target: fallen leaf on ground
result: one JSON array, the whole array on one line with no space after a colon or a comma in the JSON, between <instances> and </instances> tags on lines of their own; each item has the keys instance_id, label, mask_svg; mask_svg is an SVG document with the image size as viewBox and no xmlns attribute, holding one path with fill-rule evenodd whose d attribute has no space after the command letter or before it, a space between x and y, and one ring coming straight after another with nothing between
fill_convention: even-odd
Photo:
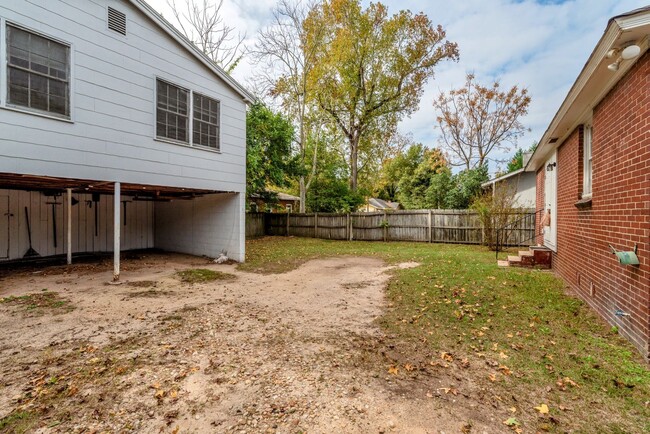
<instances>
[{"instance_id":1,"label":"fallen leaf on ground","mask_svg":"<svg viewBox=\"0 0 650 434\"><path fill-rule=\"evenodd\" d=\"M399 371L399 368L391 365L388 370L388 373L392 375L397 375Z\"/></svg>"},{"instance_id":2,"label":"fallen leaf on ground","mask_svg":"<svg viewBox=\"0 0 650 434\"><path fill-rule=\"evenodd\" d=\"M449 362L453 362L454 358L452 354L451 353L443 352L441 354L441 359Z\"/></svg>"},{"instance_id":3,"label":"fallen leaf on ground","mask_svg":"<svg viewBox=\"0 0 650 434\"><path fill-rule=\"evenodd\" d=\"M548 414L549 412L549 407L545 404L541 404L540 406L534 407L540 414Z\"/></svg>"}]
</instances>

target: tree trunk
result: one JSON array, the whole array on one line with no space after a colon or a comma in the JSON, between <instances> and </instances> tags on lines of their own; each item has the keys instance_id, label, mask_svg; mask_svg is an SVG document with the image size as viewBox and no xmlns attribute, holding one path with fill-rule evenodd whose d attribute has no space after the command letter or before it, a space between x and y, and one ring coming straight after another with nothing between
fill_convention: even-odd
<instances>
[{"instance_id":1,"label":"tree trunk","mask_svg":"<svg viewBox=\"0 0 650 434\"><path fill-rule=\"evenodd\" d=\"M306 191L305 180L304 176L301 175L299 179L300 199L299 213L305 213L306 206L305 201L306 203Z\"/></svg>"},{"instance_id":2,"label":"tree trunk","mask_svg":"<svg viewBox=\"0 0 650 434\"><path fill-rule=\"evenodd\" d=\"M357 188L358 168L358 144L359 140L358 137L353 136L349 138L350 146L350 188L352 192L356 192Z\"/></svg>"}]
</instances>

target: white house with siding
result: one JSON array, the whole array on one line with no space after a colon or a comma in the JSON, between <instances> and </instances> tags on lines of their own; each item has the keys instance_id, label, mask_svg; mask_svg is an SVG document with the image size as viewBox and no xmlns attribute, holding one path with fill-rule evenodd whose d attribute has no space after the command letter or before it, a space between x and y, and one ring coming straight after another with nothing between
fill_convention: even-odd
<instances>
[{"instance_id":1,"label":"white house with siding","mask_svg":"<svg viewBox=\"0 0 650 434\"><path fill-rule=\"evenodd\" d=\"M245 158L245 106L253 99L247 91L194 47L143 0L13 0L0 3L0 261L19 259L35 251L41 256L60 255L87 252L115 252L116 278L119 273L119 250L154 248L215 257L224 250L233 260L244 260Z\"/></svg>"}]
</instances>

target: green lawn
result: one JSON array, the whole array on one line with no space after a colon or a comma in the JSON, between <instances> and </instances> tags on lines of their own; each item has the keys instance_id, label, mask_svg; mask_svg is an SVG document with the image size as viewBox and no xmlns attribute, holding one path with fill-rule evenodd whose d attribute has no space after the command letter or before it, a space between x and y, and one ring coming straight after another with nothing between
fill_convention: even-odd
<instances>
[{"instance_id":1,"label":"green lawn","mask_svg":"<svg viewBox=\"0 0 650 434\"><path fill-rule=\"evenodd\" d=\"M387 289L389 307L380 322L387 334L411 345L404 348L440 355L433 364L461 363L473 386L470 392L500 401L498 408L508 408L508 412L495 409L494 416L510 421L510 428L503 424L504 430L617 433L650 432L650 373L648 366L632 346L601 320L581 301L565 294L563 283L550 272L509 268L497 269L494 253L482 247L415 243L349 242L294 238L271 237L247 242L247 263L240 265L240 270L265 273L279 273L293 269L309 259L327 256L354 255L379 257L391 264L415 260L423 265L411 269L395 270Z\"/></svg>"}]
</instances>

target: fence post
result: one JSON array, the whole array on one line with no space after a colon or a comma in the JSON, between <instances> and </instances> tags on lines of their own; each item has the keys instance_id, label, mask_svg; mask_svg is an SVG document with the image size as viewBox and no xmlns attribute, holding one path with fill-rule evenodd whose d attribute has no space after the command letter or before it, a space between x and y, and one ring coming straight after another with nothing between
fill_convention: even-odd
<instances>
[{"instance_id":1,"label":"fence post","mask_svg":"<svg viewBox=\"0 0 650 434\"><path fill-rule=\"evenodd\" d=\"M318 238L318 214L316 211L314 214L314 238Z\"/></svg>"},{"instance_id":2,"label":"fence post","mask_svg":"<svg viewBox=\"0 0 650 434\"><path fill-rule=\"evenodd\" d=\"M346 237L345 235L346 240L347 240L351 239L350 228L350 213L347 213L346 216Z\"/></svg>"},{"instance_id":3,"label":"fence post","mask_svg":"<svg viewBox=\"0 0 650 434\"><path fill-rule=\"evenodd\" d=\"M387 240L388 228L387 216L387 212L385 210L383 213L383 220L382 224L383 228L383 234L384 242L388 241Z\"/></svg>"},{"instance_id":4,"label":"fence post","mask_svg":"<svg viewBox=\"0 0 650 434\"><path fill-rule=\"evenodd\" d=\"M288 237L290 233L290 216L288 212L286 215L286 236Z\"/></svg>"},{"instance_id":5,"label":"fence post","mask_svg":"<svg viewBox=\"0 0 650 434\"><path fill-rule=\"evenodd\" d=\"M432 212L433 212L430 208L428 211L428 242L431 243L432 241Z\"/></svg>"},{"instance_id":6,"label":"fence post","mask_svg":"<svg viewBox=\"0 0 650 434\"><path fill-rule=\"evenodd\" d=\"M355 238L353 237L354 233L354 229L353 216L354 215L350 214L350 219L349 226L350 230L349 235L349 240L351 241Z\"/></svg>"}]
</instances>

